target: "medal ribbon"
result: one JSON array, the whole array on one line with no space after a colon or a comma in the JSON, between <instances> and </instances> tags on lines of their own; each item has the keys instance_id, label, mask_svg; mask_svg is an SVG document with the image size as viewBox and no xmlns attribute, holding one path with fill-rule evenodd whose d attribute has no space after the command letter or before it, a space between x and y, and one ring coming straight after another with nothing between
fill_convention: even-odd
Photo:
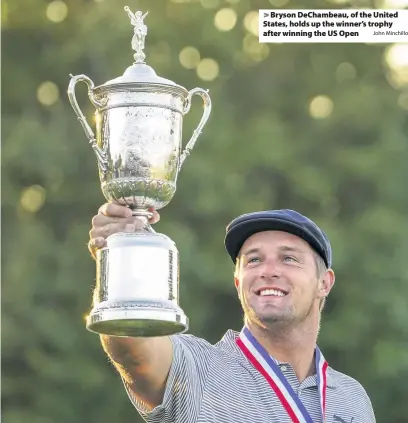
<instances>
[{"instance_id":1,"label":"medal ribbon","mask_svg":"<svg viewBox=\"0 0 408 423\"><path fill-rule=\"evenodd\" d=\"M313 420L298 396L288 382L279 367L262 346L254 337L246 326L241 332L236 342L243 353L254 367L262 374L272 388L291 419L293 423L313 423ZM327 370L328 364L322 355L318 347L316 347L315 354L315 361L317 376L317 382L320 400L322 422L326 421L325 420L327 380Z\"/></svg>"}]
</instances>

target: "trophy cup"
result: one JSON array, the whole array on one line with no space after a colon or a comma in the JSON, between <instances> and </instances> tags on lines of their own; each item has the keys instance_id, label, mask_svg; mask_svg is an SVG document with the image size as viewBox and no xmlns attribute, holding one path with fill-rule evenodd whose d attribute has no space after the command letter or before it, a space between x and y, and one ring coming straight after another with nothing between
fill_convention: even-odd
<instances>
[{"instance_id":1,"label":"trophy cup","mask_svg":"<svg viewBox=\"0 0 408 423\"><path fill-rule=\"evenodd\" d=\"M86 321L87 329L96 333L117 336L135 336L139 337L162 336L188 331L188 318L179 305L179 254L175 244L167 235L156 233L148 223L148 218L152 215L148 210L152 208L158 210L169 204L175 193L178 174L185 159L189 155L211 112L211 100L206 90L195 88L189 91L176 83L158 76L152 68L145 63L144 47L147 30L144 20L148 12L144 14L140 11L133 13L125 7L134 28L132 43L135 62L119 77L96 87L91 79L85 75L72 76L68 88L68 98L96 155L102 192L107 201L130 207L134 216L144 220L144 229L130 233L117 233L107 237L107 246L96 253L96 285L93 298L93 307ZM204 103L203 115L190 140L182 152L182 117L189 112L193 95L200 95ZM74 90L77 82L85 82L88 88L88 97L95 108L96 126L96 138L77 102Z\"/></svg>"}]
</instances>

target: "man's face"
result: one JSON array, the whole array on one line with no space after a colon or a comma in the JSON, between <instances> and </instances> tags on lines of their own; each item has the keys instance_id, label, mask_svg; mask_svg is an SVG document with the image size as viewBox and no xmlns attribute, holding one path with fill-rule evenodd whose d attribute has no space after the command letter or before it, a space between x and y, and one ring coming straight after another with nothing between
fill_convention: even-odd
<instances>
[{"instance_id":1,"label":"man's face","mask_svg":"<svg viewBox=\"0 0 408 423\"><path fill-rule=\"evenodd\" d=\"M278 231L267 231L254 234L246 240L241 250L238 271L235 282L245 314L250 320L267 327L274 323L291 323L302 322L313 312L319 313L320 299L328 294L334 281L328 271L325 275L319 275L315 254L307 242L300 238L289 233Z\"/></svg>"}]
</instances>

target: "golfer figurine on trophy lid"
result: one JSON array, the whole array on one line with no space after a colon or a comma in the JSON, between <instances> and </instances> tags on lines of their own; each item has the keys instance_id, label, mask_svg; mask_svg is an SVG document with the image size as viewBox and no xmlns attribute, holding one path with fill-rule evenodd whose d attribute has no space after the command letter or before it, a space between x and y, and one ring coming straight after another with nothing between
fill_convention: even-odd
<instances>
[{"instance_id":1,"label":"golfer figurine on trophy lid","mask_svg":"<svg viewBox=\"0 0 408 423\"><path fill-rule=\"evenodd\" d=\"M72 76L67 90L70 102L96 155L102 192L107 201L128 206L135 216L145 221L144 229L130 233L117 233L107 238L107 246L96 253L96 287L94 292L93 307L87 319L86 328L95 333L119 336L136 336L140 337L159 336L185 332L188 328L188 319L179 305L179 254L175 244L168 236L154 232L148 221L151 207L158 210L166 206L172 199L176 191L177 178L184 161L193 148L211 112L211 100L207 91L197 88L190 90L160 76L145 62L146 56L144 51L147 28L144 22L147 14L140 11L133 12L125 7L134 31L132 46L135 62L119 77L96 87L91 79L85 75ZM183 150L182 145L182 133L183 117L189 112L193 95L199 95L204 101L203 115L195 131ZM88 88L88 97L95 108L96 122L96 136L86 120L76 100L75 87L78 82L85 82Z\"/></svg>"}]
</instances>

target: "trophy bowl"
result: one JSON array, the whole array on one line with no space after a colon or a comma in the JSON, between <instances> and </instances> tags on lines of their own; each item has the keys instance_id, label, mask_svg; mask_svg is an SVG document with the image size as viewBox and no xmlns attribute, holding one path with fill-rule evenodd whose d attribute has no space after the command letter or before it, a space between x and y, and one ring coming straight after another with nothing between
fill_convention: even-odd
<instances>
[{"instance_id":1,"label":"trophy bowl","mask_svg":"<svg viewBox=\"0 0 408 423\"><path fill-rule=\"evenodd\" d=\"M167 79L157 76L156 72L145 63L144 46L147 28L143 21L147 14L138 11L134 14L125 6L134 28L132 43L135 61L121 76L96 87L91 79L85 75L72 76L68 88L68 97L96 155L102 192L106 200L129 207L133 215L145 221L144 229L130 233L118 233L107 237L107 246L96 253L96 285L93 298L93 307L87 319L87 329L95 333L117 336L161 336L184 332L188 329L188 319L179 305L179 254L175 243L166 235L156 233L148 223L148 219L152 214L149 209L161 209L171 201L176 191L177 178L183 162L190 153L210 115L211 101L208 92L200 88L189 90ZM203 100L204 110L200 121L183 151L182 140L183 117L189 112L193 95L199 95ZM89 125L76 100L75 87L78 82L84 82L88 88L88 97L95 108L96 136Z\"/></svg>"}]
</instances>

